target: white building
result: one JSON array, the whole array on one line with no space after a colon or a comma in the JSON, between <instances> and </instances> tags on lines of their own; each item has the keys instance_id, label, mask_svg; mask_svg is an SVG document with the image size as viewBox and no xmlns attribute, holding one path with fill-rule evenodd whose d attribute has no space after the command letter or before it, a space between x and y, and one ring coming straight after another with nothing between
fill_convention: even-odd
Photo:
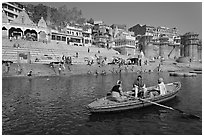
<instances>
[{"instance_id":1,"label":"white building","mask_svg":"<svg viewBox=\"0 0 204 137\"><path fill-rule=\"evenodd\" d=\"M84 46L88 47L91 46L92 46L92 34L91 36L92 32L92 29L88 27L88 28L83 29L82 33L83 37Z\"/></svg>"},{"instance_id":2,"label":"white building","mask_svg":"<svg viewBox=\"0 0 204 137\"><path fill-rule=\"evenodd\" d=\"M113 48L114 49L120 52L121 54L126 55L133 55L135 54L136 44L135 46L136 42L135 37L130 34L131 33L124 31L122 31L118 33L114 39L115 44Z\"/></svg>"},{"instance_id":3,"label":"white building","mask_svg":"<svg viewBox=\"0 0 204 137\"><path fill-rule=\"evenodd\" d=\"M83 46L83 33L82 35L83 29L81 27L74 25L76 26L67 25L66 30L67 28L66 32L67 30L67 37L68 39L67 44L70 45L79 46Z\"/></svg>"}]
</instances>

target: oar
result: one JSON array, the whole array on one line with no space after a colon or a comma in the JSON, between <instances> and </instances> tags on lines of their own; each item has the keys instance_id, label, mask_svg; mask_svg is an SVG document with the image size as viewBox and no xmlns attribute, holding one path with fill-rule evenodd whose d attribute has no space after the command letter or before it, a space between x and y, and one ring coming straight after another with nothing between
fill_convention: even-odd
<instances>
[{"instance_id":1,"label":"oar","mask_svg":"<svg viewBox=\"0 0 204 137\"><path fill-rule=\"evenodd\" d=\"M166 108L171 110L175 110L183 114L184 115L186 115L192 118L200 119L200 117L196 115L192 114L185 113L184 111L174 108L167 106L154 102L152 102L152 101L140 98L137 98L140 100L146 102L148 102L155 105Z\"/></svg>"}]
</instances>

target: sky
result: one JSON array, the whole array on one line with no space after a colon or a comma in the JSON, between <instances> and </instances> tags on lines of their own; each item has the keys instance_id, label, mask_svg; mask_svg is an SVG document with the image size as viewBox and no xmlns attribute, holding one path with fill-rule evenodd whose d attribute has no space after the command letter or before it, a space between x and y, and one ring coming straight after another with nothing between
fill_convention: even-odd
<instances>
[{"instance_id":1,"label":"sky","mask_svg":"<svg viewBox=\"0 0 204 137\"><path fill-rule=\"evenodd\" d=\"M202 2L42 2L42 4L49 6L58 8L59 7L65 5L70 9L74 7L82 10L83 17L88 18L86 19L92 18L95 20L102 20L105 24L109 25L116 24L126 24L128 28L129 28L137 24L147 25L151 25L156 27L159 26L169 27L170 28L176 27L181 35L187 32L194 32L198 33L200 38L202 37ZM41 2L33 3L30 4L38 4Z\"/></svg>"}]
</instances>

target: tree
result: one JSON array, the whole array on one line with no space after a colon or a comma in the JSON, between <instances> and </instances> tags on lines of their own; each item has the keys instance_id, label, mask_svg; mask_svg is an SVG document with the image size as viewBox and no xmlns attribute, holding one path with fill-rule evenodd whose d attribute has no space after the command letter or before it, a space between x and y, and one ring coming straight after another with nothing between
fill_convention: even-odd
<instances>
[{"instance_id":1,"label":"tree","mask_svg":"<svg viewBox=\"0 0 204 137\"><path fill-rule=\"evenodd\" d=\"M81 25L86 22L86 20L82 15L82 11L77 9L76 7L75 7L71 9L67 9L67 6L65 5L58 8L53 8L46 6L42 4L38 4L37 6L31 5L33 4L29 4L26 6L26 10L28 11L29 16L33 22L37 24L41 17L43 17L46 21L49 13L50 14L49 16L50 20L49 18L51 24L49 25L53 26L54 25L58 27L59 28L64 28L69 23L76 23ZM48 8L52 8L50 9L49 10L50 12L48 13Z\"/></svg>"},{"instance_id":2,"label":"tree","mask_svg":"<svg viewBox=\"0 0 204 137\"><path fill-rule=\"evenodd\" d=\"M34 9L34 5L30 4L29 3L26 7L25 5L25 9L28 15L31 19L32 21L33 19Z\"/></svg>"},{"instance_id":3,"label":"tree","mask_svg":"<svg viewBox=\"0 0 204 137\"><path fill-rule=\"evenodd\" d=\"M41 18L42 16L45 20L47 17L47 6L45 6L42 4L38 4L38 5L34 7L33 21L34 23L38 23L38 22Z\"/></svg>"},{"instance_id":4,"label":"tree","mask_svg":"<svg viewBox=\"0 0 204 137\"><path fill-rule=\"evenodd\" d=\"M91 17L87 22L93 25L94 25L94 21Z\"/></svg>"}]
</instances>

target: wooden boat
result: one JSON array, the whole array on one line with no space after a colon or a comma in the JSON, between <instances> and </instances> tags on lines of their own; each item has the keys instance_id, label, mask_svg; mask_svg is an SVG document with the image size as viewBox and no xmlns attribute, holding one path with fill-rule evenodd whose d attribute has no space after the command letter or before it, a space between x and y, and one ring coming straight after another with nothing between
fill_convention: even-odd
<instances>
[{"instance_id":1,"label":"wooden boat","mask_svg":"<svg viewBox=\"0 0 204 137\"><path fill-rule=\"evenodd\" d=\"M118 111L132 109L145 107L153 104L151 103L147 101L150 101L155 102L160 103L158 102L163 102L171 99L175 97L181 87L181 83L179 82L175 82L171 83L165 84L167 89L167 94L163 95L161 95L155 96L151 98L152 97L145 98L146 101L142 101L141 99L132 97L128 99L121 102L114 101L109 99L109 97L104 97L100 99L98 99L89 104L87 107L90 111L91 112L107 112ZM151 90L155 88L155 86L154 86L146 88L149 90ZM131 92L130 90L129 92Z\"/></svg>"},{"instance_id":2,"label":"wooden boat","mask_svg":"<svg viewBox=\"0 0 204 137\"><path fill-rule=\"evenodd\" d=\"M172 76L178 76L191 77L197 76L197 74L196 73L182 72L170 72L169 75Z\"/></svg>"}]
</instances>

